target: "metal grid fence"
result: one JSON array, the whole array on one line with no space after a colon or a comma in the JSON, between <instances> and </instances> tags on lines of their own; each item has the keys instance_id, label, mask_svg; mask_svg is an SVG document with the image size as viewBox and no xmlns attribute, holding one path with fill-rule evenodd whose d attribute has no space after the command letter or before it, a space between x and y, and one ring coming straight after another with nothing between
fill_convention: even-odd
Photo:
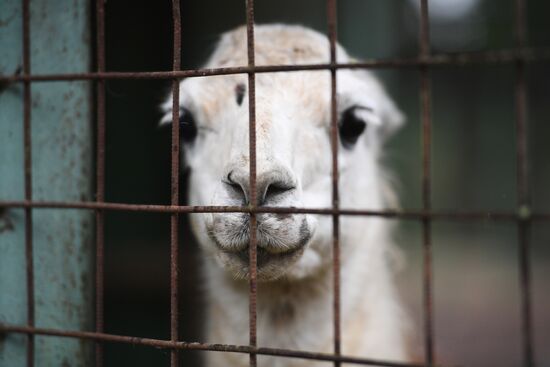
<instances>
[{"instance_id":1,"label":"metal grid fence","mask_svg":"<svg viewBox=\"0 0 550 367\"><path fill-rule=\"evenodd\" d=\"M334 362L335 367L345 363L368 365L410 367L435 365L434 353L432 293L432 252L431 225L433 220L472 221L483 220L517 222L519 254L518 260L521 294L523 360L524 366L534 366L533 333L531 310L529 246L529 228L533 221L550 222L550 212L531 213L528 174L528 157L525 65L529 62L550 62L550 48L530 49L526 47L526 0L515 0L515 48L511 50L485 52L435 55L431 53L429 30L428 0L420 0L420 52L417 58L373 60L350 64L336 62L337 19L336 12L336 0L327 0L327 8L330 50L330 62L325 64L269 66L256 66L254 58L254 0L246 0L248 66L226 68L181 70L181 37L180 0L172 0L173 32L173 70L153 72L107 72L105 66L105 30L104 1L96 0L96 71L86 73L37 75L30 72L30 27L29 0L23 0L23 68L21 74L10 76L0 75L0 83L24 83L24 149L25 201L0 201L0 208L24 208L27 288L27 325L0 325L0 333L19 333L27 335L27 366L34 366L34 335L45 335L92 340L96 346L96 366L103 366L103 344L107 342L149 346L171 350L171 367L177 366L179 350L199 350L250 354L250 366L256 366L257 355L264 355ZM517 191L517 212L479 211L475 212L433 211L431 207L431 138L432 128L431 113L430 68L440 66L456 66L476 64L492 65L502 63L514 64L516 73L515 92L516 123ZM340 345L340 290L339 219L341 215L353 215L416 220L422 222L423 244L424 363L419 364L390 362L342 355ZM420 94L422 129L422 210L352 210L339 208L338 185L338 131L336 89L336 70L348 68L417 68L420 75ZM333 354L258 347L256 333L256 250L256 217L257 213L306 213L333 216L333 310L334 350ZM256 206L256 167L255 74L269 72L291 72L303 70L329 70L331 74L331 143L332 165L332 207L323 209ZM182 213L218 213L241 212L250 214L249 279L249 345L233 345L183 342L178 338L178 235L178 216ZM247 73L249 93L249 128L251 205L247 206L179 206L179 82L181 78ZM170 339L165 340L108 334L104 332L104 213L108 210L168 213L171 218L171 283ZM171 156L171 205L140 205L105 202L105 81L111 79L172 79L173 102ZM34 201L32 197L31 147L31 82L94 80L96 84L97 145L96 170L96 200L92 202L66 202ZM34 322L34 295L32 210L40 208L77 209L95 210L96 216L96 323L94 332L37 328Z\"/></svg>"}]
</instances>

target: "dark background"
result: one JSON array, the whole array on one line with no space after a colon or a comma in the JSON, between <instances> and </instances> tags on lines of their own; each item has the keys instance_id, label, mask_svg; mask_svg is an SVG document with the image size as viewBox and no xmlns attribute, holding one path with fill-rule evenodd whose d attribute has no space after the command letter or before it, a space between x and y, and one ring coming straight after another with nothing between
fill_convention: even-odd
<instances>
[{"instance_id":1,"label":"dark background","mask_svg":"<svg viewBox=\"0 0 550 367\"><path fill-rule=\"evenodd\" d=\"M439 362L472 366L517 366L521 364L521 334L516 225L511 222L435 222L433 226L435 347ZM433 115L433 208L455 210L516 210L516 175L514 113L514 66L502 65L434 68L432 74ZM106 212L106 331L110 333L169 339L169 214L112 212ZM156 127L160 118L159 105L170 89L170 81L114 80L107 82L106 200L112 202L170 204L170 132ZM110 1L106 2L107 71L139 71L170 70L172 66L171 2ZM418 12L413 0L343 0L338 2L339 40L357 58L413 57L418 54ZM513 4L511 0L431 0L431 33L434 53L514 48ZM421 208L421 132L417 69L376 71L408 119L405 127L389 144L385 161L394 173L403 209ZM530 134L530 178L534 211L550 211L550 144L550 71L546 63L527 66ZM244 1L182 1L182 68L198 68L214 48L219 34L245 22ZM532 226L533 303L537 364L550 365L550 297L547 283L550 273L550 227L541 222ZM198 271L198 252L186 220L182 217L180 234L181 280L181 340L201 342L201 280ZM421 229L419 222L399 221L397 240L408 261L398 277L404 299L414 319L415 352L422 357ZM264 0L256 2L256 23L300 23L326 33L325 1ZM105 360L107 366L130 365L135 366L168 365L169 352L145 347L106 343ZM528 46L550 47L549 2L533 0L528 1ZM199 365L197 353L182 352L182 365Z\"/></svg>"}]
</instances>

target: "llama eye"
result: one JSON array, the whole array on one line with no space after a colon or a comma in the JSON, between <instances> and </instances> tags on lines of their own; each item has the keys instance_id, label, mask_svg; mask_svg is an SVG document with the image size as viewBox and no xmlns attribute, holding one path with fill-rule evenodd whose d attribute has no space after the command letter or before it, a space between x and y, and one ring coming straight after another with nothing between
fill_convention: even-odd
<instances>
[{"instance_id":1,"label":"llama eye","mask_svg":"<svg viewBox=\"0 0 550 367\"><path fill-rule=\"evenodd\" d=\"M360 108L355 106L347 109L343 112L339 126L339 132L341 141L344 147L348 149L352 148L366 128L366 124L364 120L359 117L356 112Z\"/></svg>"},{"instance_id":2,"label":"llama eye","mask_svg":"<svg viewBox=\"0 0 550 367\"><path fill-rule=\"evenodd\" d=\"M180 116L179 120L180 126L179 133L180 131L180 138L185 142L192 142L195 138L197 134L197 127L193 116L189 110L183 107L180 111Z\"/></svg>"}]
</instances>

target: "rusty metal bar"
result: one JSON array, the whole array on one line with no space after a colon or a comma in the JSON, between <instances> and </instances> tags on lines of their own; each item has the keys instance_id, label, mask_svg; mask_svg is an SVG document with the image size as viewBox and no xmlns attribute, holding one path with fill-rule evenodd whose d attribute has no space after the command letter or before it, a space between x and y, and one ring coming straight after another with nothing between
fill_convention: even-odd
<instances>
[{"instance_id":1,"label":"rusty metal bar","mask_svg":"<svg viewBox=\"0 0 550 367\"><path fill-rule=\"evenodd\" d=\"M133 72L100 72L27 75L23 74L9 75L0 75L0 84L30 81L38 82L57 81L101 80L126 79L130 80L147 79L167 79L224 75L256 73L285 72L316 70L349 69L416 68L423 66L439 67L444 66L466 66L484 64L499 64L514 63L518 61L529 62L550 62L550 48L524 48L520 49L448 54L429 55L424 58L405 58L369 59L356 63L317 64L289 65L243 66L239 67L197 69L174 71Z\"/></svg>"},{"instance_id":2,"label":"rusty metal bar","mask_svg":"<svg viewBox=\"0 0 550 367\"><path fill-rule=\"evenodd\" d=\"M256 169L257 171L256 150L256 109L255 86L255 55L254 32L254 0L246 0L246 19L247 41L247 51L248 67L252 69L248 74L248 82L249 122L249 171L250 201L249 205L251 209L256 208L257 204ZM251 348L257 348L257 240L256 236L257 226L257 219L254 212L250 212L250 232L249 255L249 344ZM249 365L253 367L257 366L257 355L250 352Z\"/></svg>"},{"instance_id":3,"label":"rusty metal bar","mask_svg":"<svg viewBox=\"0 0 550 367\"><path fill-rule=\"evenodd\" d=\"M179 331L178 327L179 321L179 294L178 290L179 278L179 250L178 246L179 240L179 230L178 226L179 218L179 213L175 212L171 214L170 258L170 338L172 342L177 342L179 337ZM179 117L179 98L180 94L179 81L176 77L172 82L172 130L171 153L171 205L179 205L179 168L180 164L179 160L180 154ZM181 31L180 0L172 0L173 34L173 70L178 72L181 68ZM179 364L179 352L174 348L171 352L171 367L177 367Z\"/></svg>"},{"instance_id":4,"label":"rusty metal bar","mask_svg":"<svg viewBox=\"0 0 550 367\"><path fill-rule=\"evenodd\" d=\"M339 193L338 146L338 127L337 104L337 82L336 69L332 67L330 71L331 95L331 124L330 128L331 142L331 156L332 164L331 175L332 197L332 209L335 210L332 216L332 222L333 232L332 236L333 274L333 309L334 355L338 357L341 353L341 321L340 298L340 269L339 216L336 210L339 208ZM335 65L337 61L336 56L337 30L337 17L336 0L327 0L327 9L328 33L330 52L330 65ZM340 367L340 361L334 361L334 367Z\"/></svg>"},{"instance_id":5,"label":"rusty metal bar","mask_svg":"<svg viewBox=\"0 0 550 367\"><path fill-rule=\"evenodd\" d=\"M518 261L521 301L522 337L524 366L529 367L535 366L534 357L531 297L530 262L529 254L530 244L530 226L531 222L530 209L530 194L528 176L528 148L527 103L526 66L524 60L516 60L516 69L515 97L516 119L516 155L518 212L521 214L518 219ZM515 25L516 47L524 47L526 43L526 0L515 0Z\"/></svg>"},{"instance_id":6,"label":"rusty metal bar","mask_svg":"<svg viewBox=\"0 0 550 367\"><path fill-rule=\"evenodd\" d=\"M429 367L434 365L433 314L433 298L432 249L431 220L430 216L422 219L423 255L423 295L425 350L425 365ZM420 66L420 89L421 109L422 131L422 195L423 209L427 211L431 210L431 149L432 133L430 75L427 65ZM420 0L420 59L428 58L430 54L430 39L428 0Z\"/></svg>"},{"instance_id":7,"label":"rusty metal bar","mask_svg":"<svg viewBox=\"0 0 550 367\"><path fill-rule=\"evenodd\" d=\"M393 362L389 361L347 356L336 356L332 354L324 353L317 353L304 351L272 348L260 348L249 346L222 344L215 344L192 342L174 342L170 340L157 339L92 332L38 328L25 326L5 325L0 324L0 332L19 333L37 335L45 335L59 337L75 338L83 340L92 340L98 342L120 343L166 349L209 351L251 354L283 357L310 360L345 363L363 365L391 367L423 367L423 364Z\"/></svg>"},{"instance_id":8,"label":"rusty metal bar","mask_svg":"<svg viewBox=\"0 0 550 367\"><path fill-rule=\"evenodd\" d=\"M25 81L23 87L23 101L24 105L23 116L24 140L24 184L25 200L32 201L32 152L31 109L32 105L31 94L31 86L30 81ZM34 327L35 321L34 273L33 244L33 231L32 208L25 208L25 244L26 266L27 318L27 323L29 327ZM23 74L27 76L31 74L30 31L30 0L23 0L22 4L23 26ZM35 349L34 336L28 333L27 338L27 367L34 367L34 355Z\"/></svg>"},{"instance_id":9,"label":"rusty metal bar","mask_svg":"<svg viewBox=\"0 0 550 367\"><path fill-rule=\"evenodd\" d=\"M96 98L97 138L96 175L96 203L103 203L105 200L105 92L105 80L98 79L96 85ZM104 211L99 208L96 211L96 265L95 284L96 290L95 294L96 298L96 311L95 330L99 333L103 332L104 328ZM105 25L104 0L96 0L96 68L98 73L105 72ZM100 342L96 342L95 351L96 367L103 367L103 347Z\"/></svg>"},{"instance_id":10,"label":"rusty metal bar","mask_svg":"<svg viewBox=\"0 0 550 367\"><path fill-rule=\"evenodd\" d=\"M31 207L37 209L49 208L64 209L104 210L115 211L159 213L250 213L283 213L306 214L358 216L372 216L388 218L417 220L429 217L433 220L458 220L465 221L472 220L495 221L516 221L524 217L524 213L518 212L488 211L474 211L470 212L448 211L400 210L391 209L383 210L342 209L324 208L275 207L264 206L255 208L238 206L182 206L116 203L78 202L12 201L0 201L0 208L24 208ZM531 221L550 221L550 213L539 212L530 214Z\"/></svg>"}]
</instances>

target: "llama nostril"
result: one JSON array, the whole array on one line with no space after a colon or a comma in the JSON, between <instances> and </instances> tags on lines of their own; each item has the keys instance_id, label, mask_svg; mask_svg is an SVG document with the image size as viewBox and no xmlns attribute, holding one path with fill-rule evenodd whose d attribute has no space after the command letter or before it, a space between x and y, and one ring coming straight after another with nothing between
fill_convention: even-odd
<instances>
[{"instance_id":1,"label":"llama nostril","mask_svg":"<svg viewBox=\"0 0 550 367\"><path fill-rule=\"evenodd\" d=\"M231 196L242 203L244 205L248 204L248 196L247 187L243 187L242 183L236 181L233 176L234 172L230 171L222 181L226 186Z\"/></svg>"},{"instance_id":2,"label":"llama nostril","mask_svg":"<svg viewBox=\"0 0 550 367\"><path fill-rule=\"evenodd\" d=\"M261 205L268 204L272 202L275 202L285 194L294 189L296 187L280 182L275 182L268 185L267 186L262 196L260 201Z\"/></svg>"},{"instance_id":3,"label":"llama nostril","mask_svg":"<svg viewBox=\"0 0 550 367\"><path fill-rule=\"evenodd\" d=\"M235 184L226 182L224 180L224 184L226 185L229 195L237 201L240 202L240 205L246 205L248 202L248 198L246 193L239 184Z\"/></svg>"}]
</instances>

